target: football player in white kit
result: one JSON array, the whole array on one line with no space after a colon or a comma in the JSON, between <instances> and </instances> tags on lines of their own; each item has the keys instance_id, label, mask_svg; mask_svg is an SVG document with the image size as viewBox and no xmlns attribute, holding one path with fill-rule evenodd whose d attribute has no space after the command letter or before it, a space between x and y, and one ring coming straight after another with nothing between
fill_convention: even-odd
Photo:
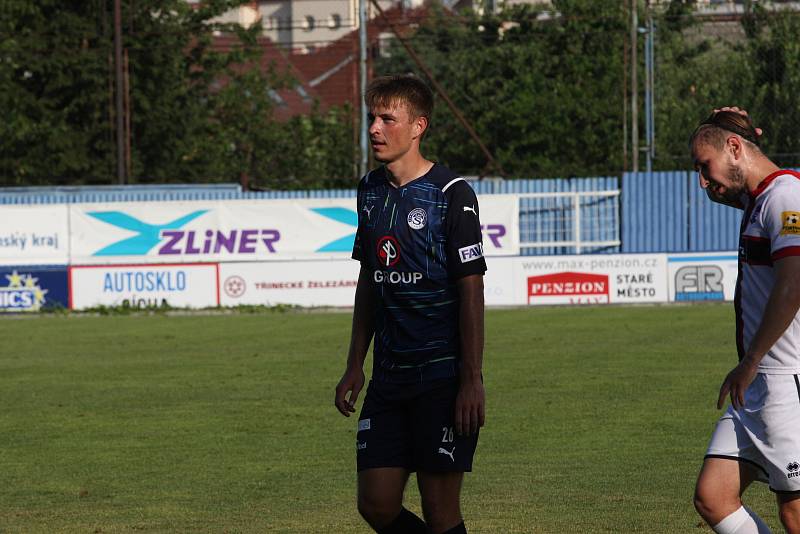
<instances>
[{"instance_id":1,"label":"football player in white kit","mask_svg":"<svg viewBox=\"0 0 800 534\"><path fill-rule=\"evenodd\" d=\"M757 131L746 114L735 109L724 108L715 112L694 130L690 142L695 169L699 171L699 182L711 200L743 209L739 243L739 269L735 296L736 332L739 363L724 379L718 398L719 409L730 396L731 405L719 420L713 433L697 483L694 500L696 509L718 534L760 534L771 532L759 517L741 503L741 495L753 481L765 482L776 495L782 524L788 533L800 533L800 315L800 174L779 168L759 150Z\"/></svg>"}]
</instances>

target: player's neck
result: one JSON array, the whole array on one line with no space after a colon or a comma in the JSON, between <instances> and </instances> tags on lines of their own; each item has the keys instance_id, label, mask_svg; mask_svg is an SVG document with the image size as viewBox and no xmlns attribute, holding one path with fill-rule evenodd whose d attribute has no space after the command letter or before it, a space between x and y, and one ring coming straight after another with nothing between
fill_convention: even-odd
<instances>
[{"instance_id":1,"label":"player's neck","mask_svg":"<svg viewBox=\"0 0 800 534\"><path fill-rule=\"evenodd\" d=\"M747 189L752 192L755 191L764 179L775 172L780 170L780 168L766 157L760 157L750 165L750 171L746 175Z\"/></svg>"},{"instance_id":2,"label":"player's neck","mask_svg":"<svg viewBox=\"0 0 800 534\"><path fill-rule=\"evenodd\" d=\"M425 174L430 171L434 164L430 161L424 158L419 151L415 151L407 153L399 159L386 164L387 173L389 181L396 187L401 187Z\"/></svg>"}]
</instances>

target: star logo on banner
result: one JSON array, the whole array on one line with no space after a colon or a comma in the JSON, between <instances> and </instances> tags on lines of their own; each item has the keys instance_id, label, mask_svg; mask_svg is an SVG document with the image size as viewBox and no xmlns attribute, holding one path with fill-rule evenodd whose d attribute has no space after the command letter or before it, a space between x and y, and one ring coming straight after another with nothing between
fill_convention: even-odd
<instances>
[{"instance_id":1,"label":"star logo on banner","mask_svg":"<svg viewBox=\"0 0 800 534\"><path fill-rule=\"evenodd\" d=\"M24 276L17 273L17 271L13 271L11 275L5 275L9 282L8 287L13 288L19 288L23 287L22 283L24 279Z\"/></svg>"}]
</instances>

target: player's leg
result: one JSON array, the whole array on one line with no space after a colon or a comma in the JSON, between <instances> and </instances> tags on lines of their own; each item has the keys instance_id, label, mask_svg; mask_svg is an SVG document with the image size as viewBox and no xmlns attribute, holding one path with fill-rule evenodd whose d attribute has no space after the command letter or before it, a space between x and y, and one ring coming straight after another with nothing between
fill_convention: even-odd
<instances>
[{"instance_id":1,"label":"player's leg","mask_svg":"<svg viewBox=\"0 0 800 534\"><path fill-rule=\"evenodd\" d=\"M402 507L404 489L409 475L408 471L403 468L385 467L387 468L375 468L363 470L358 473L358 509L360 514L375 531L384 534L406 533L415 534L426 534L426 528L424 522L413 514L409 512Z\"/></svg>"},{"instance_id":2,"label":"player's leg","mask_svg":"<svg viewBox=\"0 0 800 534\"><path fill-rule=\"evenodd\" d=\"M358 480L358 511L371 527L380 534L427 534L426 526L421 519L402 507L404 490L410 471L408 467L411 461L412 439L408 422L408 404L402 399L402 390L392 385L380 384L370 381L359 421L356 439Z\"/></svg>"},{"instance_id":3,"label":"player's leg","mask_svg":"<svg viewBox=\"0 0 800 534\"><path fill-rule=\"evenodd\" d=\"M800 377L793 375L773 375L761 374L757 376L763 383L765 392L762 418L768 423L765 434L769 438L758 444L766 462L766 467L770 474L770 489L776 493L781 522L789 534L800 534L800 455L800 432L796 429L800 428Z\"/></svg>"},{"instance_id":4,"label":"player's leg","mask_svg":"<svg viewBox=\"0 0 800 534\"><path fill-rule=\"evenodd\" d=\"M717 534L761 534L770 532L762 520L741 504L741 495L750 484L759 477L758 468L745 462L733 459L706 457L697 482L694 499L695 508Z\"/></svg>"},{"instance_id":5,"label":"player's leg","mask_svg":"<svg viewBox=\"0 0 800 534\"><path fill-rule=\"evenodd\" d=\"M800 534L800 494L777 494L780 518L782 523L788 534Z\"/></svg>"},{"instance_id":6,"label":"player's leg","mask_svg":"<svg viewBox=\"0 0 800 534\"><path fill-rule=\"evenodd\" d=\"M464 472L472 471L472 462L479 435L457 435L454 428L455 402L458 391L458 380L443 380L432 384L416 399L414 433L413 465L416 471L422 501L423 515L432 534L466 534L460 508L460 493Z\"/></svg>"},{"instance_id":7,"label":"player's leg","mask_svg":"<svg viewBox=\"0 0 800 534\"><path fill-rule=\"evenodd\" d=\"M730 407L719 419L712 435L702 468L697 481L694 499L696 510L718 534L761 534L771 532L759 517L742 505L741 496L748 486L754 481L770 482L770 477L766 468L769 464L759 449L754 439L765 432L758 410L763 398L760 387L761 380L756 378L745 394L745 403L748 407L747 411L737 411Z\"/></svg>"},{"instance_id":8,"label":"player's leg","mask_svg":"<svg viewBox=\"0 0 800 534\"><path fill-rule=\"evenodd\" d=\"M417 473L418 486L421 495L423 514L431 534L457 534L466 533L460 509L460 494L463 478L463 472L426 472L422 471Z\"/></svg>"}]
</instances>

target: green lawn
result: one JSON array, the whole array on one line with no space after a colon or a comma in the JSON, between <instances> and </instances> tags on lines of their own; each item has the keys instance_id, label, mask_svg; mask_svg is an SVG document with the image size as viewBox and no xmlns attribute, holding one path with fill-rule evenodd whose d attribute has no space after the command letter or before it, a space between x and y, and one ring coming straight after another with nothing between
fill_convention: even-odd
<instances>
[{"instance_id":1,"label":"green lawn","mask_svg":"<svg viewBox=\"0 0 800 534\"><path fill-rule=\"evenodd\" d=\"M355 418L343 419L333 407L333 390L343 369L351 319L349 313L263 313L255 314L152 316L50 316L0 320L0 533L105 532L206 532L367 533L354 505ZM473 473L467 476L462 500L470 533L711 532L693 511L691 496L696 474L718 413L714 406L720 381L736 360L731 305L650 307L541 308L487 311L487 343L484 368L488 394L487 425L482 432ZM773 497L762 484L748 490L748 503L779 532ZM419 512L418 495L412 482L406 506Z\"/></svg>"}]
</instances>

